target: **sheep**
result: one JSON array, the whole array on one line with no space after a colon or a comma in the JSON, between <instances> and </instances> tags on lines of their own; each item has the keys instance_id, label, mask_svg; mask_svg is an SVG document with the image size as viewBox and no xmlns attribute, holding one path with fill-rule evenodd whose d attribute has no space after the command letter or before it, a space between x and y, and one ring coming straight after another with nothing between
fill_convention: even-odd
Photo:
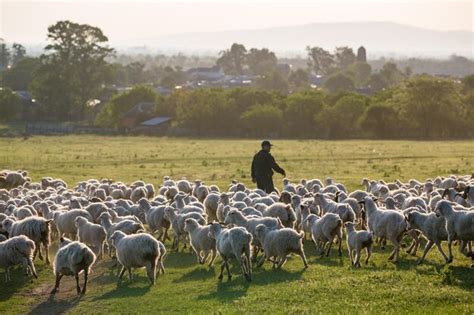
<instances>
[{"instance_id":1,"label":"sheep","mask_svg":"<svg viewBox=\"0 0 474 315\"><path fill-rule=\"evenodd\" d=\"M192 188L191 183L185 178L183 178L177 182L176 185L181 193L182 192L183 192L187 194L191 194L192 192Z\"/></svg>"},{"instance_id":2,"label":"sheep","mask_svg":"<svg viewBox=\"0 0 474 315\"><path fill-rule=\"evenodd\" d=\"M15 216L17 220L21 220L26 218L28 217L37 216L37 212L36 211L33 207L29 206L30 207L26 206L18 208L17 208L12 212L13 216Z\"/></svg>"},{"instance_id":3,"label":"sheep","mask_svg":"<svg viewBox=\"0 0 474 315\"><path fill-rule=\"evenodd\" d=\"M60 213L61 212L55 212L53 216L58 232L60 237L67 235L71 238L75 237L77 233L77 229L75 225L75 221L74 220L78 217L83 217L92 222L93 221L92 217L89 212L83 209L75 209L64 212Z\"/></svg>"},{"instance_id":4,"label":"sheep","mask_svg":"<svg viewBox=\"0 0 474 315\"><path fill-rule=\"evenodd\" d=\"M222 281L224 267L226 268L228 276L228 280L231 280L232 276L229 269L229 259L234 258L237 260L240 265L243 274L247 281L251 281L252 269L250 261L250 248L253 237L247 230L241 227L235 227L228 229L223 229L219 223L212 223L210 226L209 236L216 240L216 247L222 259L221 270L218 279ZM242 253L245 256L242 258Z\"/></svg>"},{"instance_id":5,"label":"sheep","mask_svg":"<svg viewBox=\"0 0 474 315\"><path fill-rule=\"evenodd\" d=\"M8 217L0 223L0 228L8 232L9 237L13 237L23 235L27 236L30 239L35 243L35 249L33 257L33 260L39 252L39 259L43 261L43 258L40 249L40 244L43 244L45 251L45 260L46 264L50 264L49 256L50 234L50 226L51 220L47 220L43 218L39 217L30 217L20 221L14 221Z\"/></svg>"},{"instance_id":6,"label":"sheep","mask_svg":"<svg viewBox=\"0 0 474 315\"><path fill-rule=\"evenodd\" d=\"M262 211L263 216L266 217L272 217L279 218L282 224L286 227L294 228L293 227L295 220L296 222L296 217L295 213L291 207L291 205L287 205L283 203L277 203L273 204Z\"/></svg>"},{"instance_id":7,"label":"sheep","mask_svg":"<svg viewBox=\"0 0 474 315\"><path fill-rule=\"evenodd\" d=\"M215 239L209 237L210 225L202 226L198 221L193 218L187 218L184 222L184 231L189 234L190 241L190 245L196 254L199 264L204 264L211 252L211 259L209 263L209 267L211 267L216 257L217 252ZM204 256L201 255L203 252Z\"/></svg>"},{"instance_id":8,"label":"sheep","mask_svg":"<svg viewBox=\"0 0 474 315\"><path fill-rule=\"evenodd\" d=\"M340 257L342 254L342 226L343 222L337 214L331 213L326 213L321 217L317 216L312 218L313 223L311 227L311 235L312 239L316 246L320 251L320 255L323 256L325 252L325 247L327 243L329 243L328 248L326 252L326 256L329 256L333 241L336 236L339 244L338 253Z\"/></svg>"},{"instance_id":9,"label":"sheep","mask_svg":"<svg viewBox=\"0 0 474 315\"><path fill-rule=\"evenodd\" d=\"M372 233L364 230L358 231L355 230L355 224L352 222L346 222L345 224L347 235L347 246L350 260L352 265L356 267L360 267L360 263L361 251L365 247L367 255L366 257L365 264L368 264L369 259L371 255L372 249L373 238ZM355 259L353 256L354 249L356 252Z\"/></svg>"},{"instance_id":10,"label":"sheep","mask_svg":"<svg viewBox=\"0 0 474 315\"><path fill-rule=\"evenodd\" d=\"M164 241L168 238L168 231L171 225L170 221L166 218L165 213L166 206L159 206L157 207L152 207L148 208L145 212L145 219L149 229L151 233L158 231L157 239ZM164 232L161 230L164 229Z\"/></svg>"},{"instance_id":11,"label":"sheep","mask_svg":"<svg viewBox=\"0 0 474 315\"><path fill-rule=\"evenodd\" d=\"M160 248L164 248L159 244L161 243L150 235L145 233L141 233L132 235L127 235L121 231L115 231L111 237L112 244L116 248L116 252L118 261L122 266L119 276L121 280L126 270L128 270L129 278L130 282L132 279L132 273L131 268L135 268L146 267L148 279L149 279L152 285L154 285L156 280L156 267L160 264L158 261L162 255L160 253Z\"/></svg>"},{"instance_id":12,"label":"sheep","mask_svg":"<svg viewBox=\"0 0 474 315\"><path fill-rule=\"evenodd\" d=\"M112 234L116 231L121 231L127 234L131 234L135 233L140 230L144 230L143 225L134 221L128 220L123 221L113 224L111 221L111 217L108 212L104 212L99 217L101 224L105 229L107 238L105 239L110 248L110 238ZM109 254L112 255L111 251Z\"/></svg>"},{"instance_id":13,"label":"sheep","mask_svg":"<svg viewBox=\"0 0 474 315\"><path fill-rule=\"evenodd\" d=\"M217 219L217 218L216 214L219 203L220 196L218 194L214 193L209 193L204 200L204 204L206 213L208 217L209 222L211 222Z\"/></svg>"},{"instance_id":14,"label":"sheep","mask_svg":"<svg viewBox=\"0 0 474 315\"><path fill-rule=\"evenodd\" d=\"M201 214L193 212L185 214L178 214L176 209L168 206L165 210L165 214L171 223L173 228L174 236L172 248L175 249L179 249L179 241L182 236L186 234L184 230L184 223L187 218L193 218L197 220L201 224L206 224L206 220Z\"/></svg>"},{"instance_id":15,"label":"sheep","mask_svg":"<svg viewBox=\"0 0 474 315\"><path fill-rule=\"evenodd\" d=\"M148 196L148 192L146 188L141 186L139 187L137 187L131 191L130 200L134 203L138 202L141 198L145 198Z\"/></svg>"},{"instance_id":16,"label":"sheep","mask_svg":"<svg viewBox=\"0 0 474 315\"><path fill-rule=\"evenodd\" d=\"M365 197L360 203L364 205L367 217L368 229L372 232L374 236L389 240L393 243L394 247L393 251L389 257L389 260L397 262L399 257L400 243L407 229L407 224L403 214L395 210L379 210L373 199L369 197Z\"/></svg>"},{"instance_id":17,"label":"sheep","mask_svg":"<svg viewBox=\"0 0 474 315\"><path fill-rule=\"evenodd\" d=\"M205 186L203 185L204 183L200 180L195 180L195 184L192 191L192 195L196 197L201 202L203 202L206 197L209 193L209 189Z\"/></svg>"},{"instance_id":18,"label":"sheep","mask_svg":"<svg viewBox=\"0 0 474 315\"><path fill-rule=\"evenodd\" d=\"M325 194L317 193L314 197L314 203L320 206L323 214L328 213L333 213L338 214L343 221L343 223L348 222L355 222L355 214L350 205L343 203L338 203L332 200L326 198Z\"/></svg>"},{"instance_id":19,"label":"sheep","mask_svg":"<svg viewBox=\"0 0 474 315\"><path fill-rule=\"evenodd\" d=\"M52 296L58 291L61 278L65 275L68 276L74 276L76 281L76 286L77 294L82 295L86 293L87 288L88 276L91 270L92 265L95 263L96 257L92 250L86 245L76 241L72 241L66 238L60 237L59 247L54 260L54 273L56 278L55 285L51 292ZM84 271L84 284L82 290L79 284L79 274Z\"/></svg>"},{"instance_id":20,"label":"sheep","mask_svg":"<svg viewBox=\"0 0 474 315\"><path fill-rule=\"evenodd\" d=\"M32 240L22 234L21 236L14 236L7 240L0 241L0 267L5 268L5 282L11 281L10 270L12 266L20 264L26 269L27 273L31 273L35 278L38 278L34 264L32 258L33 254L35 251L35 244Z\"/></svg>"},{"instance_id":21,"label":"sheep","mask_svg":"<svg viewBox=\"0 0 474 315\"><path fill-rule=\"evenodd\" d=\"M290 228L285 228L277 230L269 228L262 224L260 224L256 227L255 232L263 248L264 254L257 266L263 265L264 261L273 257L273 269L277 268L278 270L287 260L287 255L294 252L300 256L304 264L304 268L308 268L306 257L303 248L303 244L302 240L304 236L303 232L299 233Z\"/></svg>"},{"instance_id":22,"label":"sheep","mask_svg":"<svg viewBox=\"0 0 474 315\"><path fill-rule=\"evenodd\" d=\"M5 235L1 234L0 235L0 242L6 241L7 239L7 237Z\"/></svg>"},{"instance_id":23,"label":"sheep","mask_svg":"<svg viewBox=\"0 0 474 315\"><path fill-rule=\"evenodd\" d=\"M4 170L0 172L0 188L12 189L21 186L30 181L30 177L27 177L27 172L15 171Z\"/></svg>"},{"instance_id":24,"label":"sheep","mask_svg":"<svg viewBox=\"0 0 474 315\"><path fill-rule=\"evenodd\" d=\"M473 262L472 268L474 265L474 254L471 252L465 252L465 248L468 243L474 239L474 211L454 210L450 202L442 199L435 207L435 212L436 216L445 218L446 222L446 228L448 236L448 246L449 254L447 262L449 263L453 261L452 248L452 243L455 239L461 241L460 252L466 256L472 258Z\"/></svg>"},{"instance_id":25,"label":"sheep","mask_svg":"<svg viewBox=\"0 0 474 315\"><path fill-rule=\"evenodd\" d=\"M78 217L75 219L75 223L77 230L77 238L79 242L82 242L89 246L92 246L97 251L96 256L100 259L102 258L104 242L106 238L106 231L101 225L92 223L83 217Z\"/></svg>"},{"instance_id":26,"label":"sheep","mask_svg":"<svg viewBox=\"0 0 474 315\"><path fill-rule=\"evenodd\" d=\"M227 216L224 223L227 224L234 224L234 225L246 228L246 230L252 234L253 238L253 243L252 241L253 249L252 260L255 260L261 245L255 231L257 225L262 224L266 226L270 229L278 229L283 228L281 221L277 218L269 217L247 218L239 211L234 209L228 212Z\"/></svg>"},{"instance_id":27,"label":"sheep","mask_svg":"<svg viewBox=\"0 0 474 315\"><path fill-rule=\"evenodd\" d=\"M428 239L428 243L426 245L422 256L417 262L417 264L421 264L424 260L428 252L432 247L435 244L442 255L447 263L448 259L441 246L441 241L448 240L448 234L446 228L446 220L442 217L437 217L434 212L427 214L417 211L410 211L406 216L409 226L422 232L424 236Z\"/></svg>"},{"instance_id":28,"label":"sheep","mask_svg":"<svg viewBox=\"0 0 474 315\"><path fill-rule=\"evenodd\" d=\"M220 222L224 222L226 214L224 211L225 207L230 205L230 194L226 193L221 193L220 196L218 206L216 212L216 216L218 221Z\"/></svg>"}]
</instances>

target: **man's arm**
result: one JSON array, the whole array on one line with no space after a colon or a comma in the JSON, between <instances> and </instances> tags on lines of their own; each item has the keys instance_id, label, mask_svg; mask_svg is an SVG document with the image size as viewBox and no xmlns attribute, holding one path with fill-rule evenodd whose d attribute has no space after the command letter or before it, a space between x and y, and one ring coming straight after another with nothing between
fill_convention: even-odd
<instances>
[{"instance_id":1,"label":"man's arm","mask_svg":"<svg viewBox=\"0 0 474 315\"><path fill-rule=\"evenodd\" d=\"M255 169L255 155L252 161L251 170L251 175L252 181L255 181L256 176L255 172L256 174Z\"/></svg>"},{"instance_id":2,"label":"man's arm","mask_svg":"<svg viewBox=\"0 0 474 315\"><path fill-rule=\"evenodd\" d=\"M285 170L280 167L276 162L273 156L271 154L270 156L270 160L271 166L274 171L283 175L284 176L286 176L286 174Z\"/></svg>"}]
</instances>

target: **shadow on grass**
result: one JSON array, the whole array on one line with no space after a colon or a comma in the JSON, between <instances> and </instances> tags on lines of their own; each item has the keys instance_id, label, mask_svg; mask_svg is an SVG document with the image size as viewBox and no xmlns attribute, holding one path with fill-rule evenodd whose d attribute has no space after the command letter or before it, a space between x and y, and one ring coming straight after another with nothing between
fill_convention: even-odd
<instances>
[{"instance_id":1,"label":"shadow on grass","mask_svg":"<svg viewBox=\"0 0 474 315\"><path fill-rule=\"evenodd\" d=\"M60 314L65 313L79 303L81 297L75 297L70 300L56 300L54 296L51 294L47 300L37 305L31 310L30 310L29 314Z\"/></svg>"},{"instance_id":2,"label":"shadow on grass","mask_svg":"<svg viewBox=\"0 0 474 315\"><path fill-rule=\"evenodd\" d=\"M10 273L12 281L5 283L4 281L6 272L0 273L0 281L1 285L0 296L0 301L7 300L17 292L23 289L29 283L35 282L37 280L31 276L27 276L23 267L19 266L15 266ZM43 273L49 266L39 265L35 266L37 273Z\"/></svg>"},{"instance_id":3,"label":"shadow on grass","mask_svg":"<svg viewBox=\"0 0 474 315\"><path fill-rule=\"evenodd\" d=\"M423 275L436 275L440 276L442 284L452 286L456 286L462 289L470 291L474 290L474 269L468 266L459 266L447 265L443 263L434 263L425 261L423 265L428 268L419 267L415 269L417 273Z\"/></svg>"},{"instance_id":4,"label":"shadow on grass","mask_svg":"<svg viewBox=\"0 0 474 315\"><path fill-rule=\"evenodd\" d=\"M174 283L186 282L191 281L196 281L209 279L211 277L216 277L215 266L215 264L212 268L207 265L200 265L199 267L194 269L189 272L182 274L180 278L173 280Z\"/></svg>"},{"instance_id":5,"label":"shadow on grass","mask_svg":"<svg viewBox=\"0 0 474 315\"><path fill-rule=\"evenodd\" d=\"M148 292L149 292L152 286L149 282L148 278L144 276L136 276L136 274L131 282L127 279L123 279L122 281L118 281L116 288L112 290L94 298L94 301L108 299L112 298L127 297L135 297L142 296ZM146 286L142 286L146 283Z\"/></svg>"}]
</instances>

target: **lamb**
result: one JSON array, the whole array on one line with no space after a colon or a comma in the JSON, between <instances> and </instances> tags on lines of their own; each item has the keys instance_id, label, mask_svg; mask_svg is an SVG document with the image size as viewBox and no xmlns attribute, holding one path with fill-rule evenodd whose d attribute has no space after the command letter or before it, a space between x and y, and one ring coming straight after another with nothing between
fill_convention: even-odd
<instances>
[{"instance_id":1,"label":"lamb","mask_svg":"<svg viewBox=\"0 0 474 315\"><path fill-rule=\"evenodd\" d=\"M34 264L32 258L35 251L35 243L27 237L23 235L13 237L7 240L0 241L0 267L5 268L6 271L5 276L5 282L11 281L10 270L12 266L20 264L26 269L27 273L31 273L35 278L38 278Z\"/></svg>"},{"instance_id":2,"label":"lamb","mask_svg":"<svg viewBox=\"0 0 474 315\"><path fill-rule=\"evenodd\" d=\"M327 251L325 256L329 256L333 241L336 236L339 244L338 253L340 257L342 254L342 226L343 222L337 214L331 213L326 213L321 217L315 216L317 217L313 219L313 223L311 227L311 233L312 239L316 246L320 251L320 255L323 256L325 252L325 246L329 243Z\"/></svg>"},{"instance_id":3,"label":"lamb","mask_svg":"<svg viewBox=\"0 0 474 315\"><path fill-rule=\"evenodd\" d=\"M76 241L72 241L66 238L61 237L59 244L60 247L56 254L54 262L54 272L56 279L55 286L51 292L53 295L58 291L61 278L65 275L68 276L74 276L76 281L77 294L84 295L87 289L88 276L95 261L96 257L92 250L84 244ZM84 284L82 290L79 284L79 274L84 271Z\"/></svg>"},{"instance_id":4,"label":"lamb","mask_svg":"<svg viewBox=\"0 0 474 315\"><path fill-rule=\"evenodd\" d=\"M355 229L355 224L352 222L345 223L347 235L347 243L348 251L352 266L360 267L360 263L361 251L365 247L367 255L366 257L365 264L368 264L369 259L371 255L372 249L373 237L371 233L365 230L357 231ZM356 252L355 259L353 256L354 249Z\"/></svg>"},{"instance_id":5,"label":"lamb","mask_svg":"<svg viewBox=\"0 0 474 315\"><path fill-rule=\"evenodd\" d=\"M427 214L417 211L410 211L406 216L410 228L413 228L422 232L424 236L428 239L428 243L426 245L422 256L417 262L417 264L421 264L424 260L428 252L432 247L435 244L442 255L447 263L448 259L441 246L441 241L448 240L448 236L446 228L446 220L442 217L437 217L435 213L431 213Z\"/></svg>"},{"instance_id":6,"label":"lamb","mask_svg":"<svg viewBox=\"0 0 474 315\"><path fill-rule=\"evenodd\" d=\"M201 202L203 202L206 197L209 193L209 189L205 186L203 185L204 183L200 180L196 180L192 191L192 195L196 197Z\"/></svg>"},{"instance_id":7,"label":"lamb","mask_svg":"<svg viewBox=\"0 0 474 315\"><path fill-rule=\"evenodd\" d=\"M74 209L64 212L55 212L53 216L54 220L60 237L67 235L71 238L75 237L77 233L77 229L75 225L75 221L74 220L78 217L83 217L92 222L92 217L89 212L83 209Z\"/></svg>"},{"instance_id":8,"label":"lamb","mask_svg":"<svg viewBox=\"0 0 474 315\"><path fill-rule=\"evenodd\" d=\"M184 231L189 234L190 244L195 253L196 253L199 264L204 264L206 261L210 253L212 253L211 259L209 263L209 267L211 267L216 257L217 252L215 239L209 237L210 225L204 226L198 223L198 221L193 218L188 218L185 220ZM204 256L201 255L203 252Z\"/></svg>"},{"instance_id":9,"label":"lamb","mask_svg":"<svg viewBox=\"0 0 474 315\"><path fill-rule=\"evenodd\" d=\"M150 235L145 233L141 233L132 235L127 235L121 231L115 231L111 237L112 244L116 248L117 258L122 267L119 276L120 280L122 278L126 270L128 270L129 278L130 282L132 279L132 273L131 268L135 268L146 267L148 277L152 285L154 285L156 280L156 269L157 265L160 265L159 260L161 256L160 249L163 248L159 241L154 238Z\"/></svg>"},{"instance_id":10,"label":"lamb","mask_svg":"<svg viewBox=\"0 0 474 315\"><path fill-rule=\"evenodd\" d=\"M206 213L208 217L209 222L211 222L217 219L217 211L219 203L220 196L218 194L214 193L209 193L204 200L204 204Z\"/></svg>"},{"instance_id":11,"label":"lamb","mask_svg":"<svg viewBox=\"0 0 474 315\"><path fill-rule=\"evenodd\" d=\"M222 281L224 267L226 268L229 280L231 280L232 276L229 269L229 259L234 258L237 260L240 265L243 274L247 281L251 281L252 267L250 261L250 250L252 239L252 235L242 227L235 227L228 229L223 229L219 223L212 223L210 226L209 236L216 240L216 247L223 261L222 261L220 274L218 278ZM245 256L242 258L242 253Z\"/></svg>"},{"instance_id":12,"label":"lamb","mask_svg":"<svg viewBox=\"0 0 474 315\"><path fill-rule=\"evenodd\" d=\"M306 258L303 248L303 244L302 240L304 236L303 232L299 233L292 229L288 228L279 229L279 230L270 229L266 226L260 223L256 228L255 232L264 250L264 255L261 259L258 265L260 267L266 259L274 258L273 263L273 269L277 268L279 269L287 260L287 255L294 253L298 254L301 258L306 269L308 266Z\"/></svg>"},{"instance_id":13,"label":"lamb","mask_svg":"<svg viewBox=\"0 0 474 315\"><path fill-rule=\"evenodd\" d=\"M277 202L268 207L262 211L263 216L266 217L272 217L279 218L282 223L285 227L288 227L293 228L294 222L296 221L296 217L295 213L291 207L291 205L285 205L287 204Z\"/></svg>"},{"instance_id":14,"label":"lamb","mask_svg":"<svg viewBox=\"0 0 474 315\"><path fill-rule=\"evenodd\" d=\"M42 261L43 259L40 249L40 244L43 244L45 251L46 260L46 264L50 264L49 257L50 233L50 226L51 220L47 220L43 218L39 217L30 217L20 221L14 221L8 217L0 223L0 229L7 231L10 237L25 235L35 243L35 250L33 255L33 259L35 258L37 253L39 253L39 257Z\"/></svg>"},{"instance_id":15,"label":"lamb","mask_svg":"<svg viewBox=\"0 0 474 315\"><path fill-rule=\"evenodd\" d=\"M398 261L400 248L401 244L400 243L407 229L407 224L403 214L395 210L380 210L375 203L376 202L369 197L365 197L360 203L364 205L367 216L368 229L372 232L374 236L391 241L394 245L394 249L392 253L389 257L389 260Z\"/></svg>"},{"instance_id":16,"label":"lamb","mask_svg":"<svg viewBox=\"0 0 474 315\"><path fill-rule=\"evenodd\" d=\"M104 242L106 238L106 231L101 225L92 223L83 217L78 217L75 219L75 223L77 230L77 237L79 242L82 242L89 246L91 246L97 251L96 256L100 259L102 258Z\"/></svg>"},{"instance_id":17,"label":"lamb","mask_svg":"<svg viewBox=\"0 0 474 315\"><path fill-rule=\"evenodd\" d=\"M278 229L283 228L281 221L277 218L269 217L251 218L247 218L239 211L234 209L234 210L229 211L225 220L225 224L234 224L237 226L244 227L247 231L251 233L253 237L253 243L254 249L252 257L252 260L256 259L257 254L261 244L258 239L255 231L257 226L261 224L265 225L270 229Z\"/></svg>"},{"instance_id":18,"label":"lamb","mask_svg":"<svg viewBox=\"0 0 474 315\"><path fill-rule=\"evenodd\" d=\"M448 246L449 254L447 262L449 263L453 261L452 248L452 243L455 239L461 241L460 249L459 249L462 254L473 259L473 263L472 267L474 267L474 254L471 252L465 252L466 245L470 242L474 240L474 211L454 210L450 202L442 199L435 207L435 212L436 216L445 218L446 222L446 228L448 236Z\"/></svg>"},{"instance_id":19,"label":"lamb","mask_svg":"<svg viewBox=\"0 0 474 315\"><path fill-rule=\"evenodd\" d=\"M175 249L179 249L179 239L187 233L184 230L184 223L187 218L193 218L197 220L201 224L206 224L206 220L201 214L193 212L185 214L178 214L176 209L168 206L165 210L165 214L171 223L173 228L174 236L172 248Z\"/></svg>"}]
</instances>

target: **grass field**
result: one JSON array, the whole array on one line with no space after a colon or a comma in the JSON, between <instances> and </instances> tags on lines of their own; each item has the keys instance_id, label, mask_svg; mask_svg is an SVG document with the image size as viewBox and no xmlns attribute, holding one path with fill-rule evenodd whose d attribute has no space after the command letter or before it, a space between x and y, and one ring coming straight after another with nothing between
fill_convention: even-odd
<instances>
[{"instance_id":1,"label":"grass field","mask_svg":"<svg viewBox=\"0 0 474 315\"><path fill-rule=\"evenodd\" d=\"M317 256L313 244L307 240L304 247L311 267L305 271L299 258L293 255L281 271L272 271L269 265L254 270L253 282L246 283L235 266L233 281L217 281L219 258L213 268L197 265L193 256L187 251L171 252L165 262L167 273L159 277L154 288L148 285L144 269L136 271L134 282L117 282L111 260L99 261L95 267L86 296L77 299L72 279L64 279L59 293L54 297L48 296L54 282L51 268L38 261L39 280L27 279L18 268L13 275L14 282L3 284L3 273L0 274L0 314L29 313L140 313L163 312L205 313L212 312L239 313L243 312L380 313L474 313L474 269L469 268L471 261L455 252L455 262L448 266L443 265L441 256L435 249L430 252L424 265L415 267L416 258L403 253L398 266L387 261L391 246L383 251L376 246L370 263L359 270L351 269L346 251L341 259L334 251L328 259ZM66 136L62 137L35 137L28 140L16 139L0 139L0 169L27 169L35 182L43 176L61 177L72 186L75 182L90 178L110 178L126 182L141 179L158 185L164 175L202 179L208 184L218 184L222 189L234 178L250 185L249 168L252 156L260 146L258 140L210 140L131 137ZM364 177L386 180L435 177L439 175L468 174L474 172L474 141L444 142L372 141L304 141L283 140L275 142L273 154L292 180L330 176L347 185L350 190L361 188L360 181ZM277 174L274 178L277 186L281 186L281 177Z\"/></svg>"}]
</instances>

